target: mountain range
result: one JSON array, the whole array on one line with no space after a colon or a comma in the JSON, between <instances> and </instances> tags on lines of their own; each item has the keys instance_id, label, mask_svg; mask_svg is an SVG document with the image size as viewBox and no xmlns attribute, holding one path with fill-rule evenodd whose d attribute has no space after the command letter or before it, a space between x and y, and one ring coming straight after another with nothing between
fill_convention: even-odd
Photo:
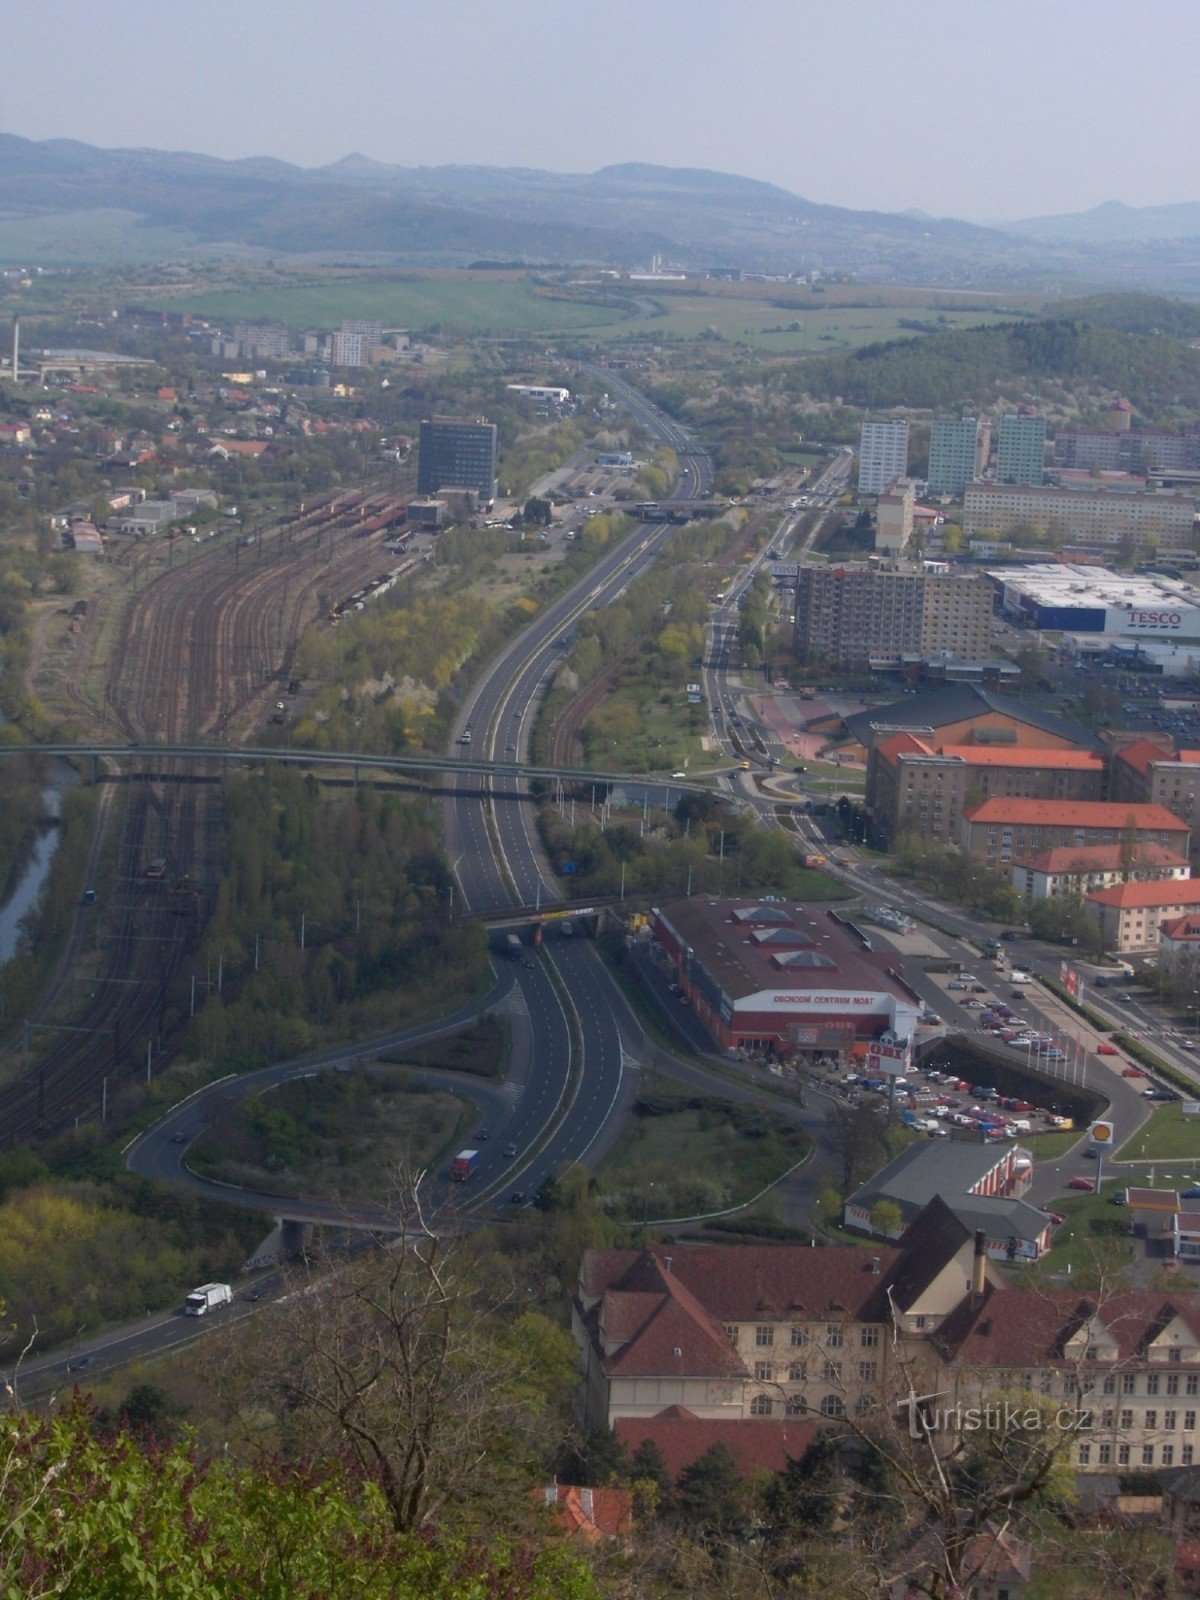
<instances>
[{"instance_id":1,"label":"mountain range","mask_svg":"<svg viewBox=\"0 0 1200 1600\"><path fill-rule=\"evenodd\" d=\"M630 163L583 175L480 166L401 167L354 154L325 167L303 168L270 158L224 160L195 153L101 148L69 140L34 141L0 134L0 260L28 259L40 240L68 240L76 259L89 260L89 238L103 226L106 248L115 256L253 254L419 265L462 265L481 258L528 262L586 262L629 269L656 255L692 268L733 266L762 271L846 270L873 281L974 285L1123 284L1200 291L1200 206L1155 208L1101 207L1075 218L1041 218L995 228L911 213L870 212L814 203L772 184L723 173Z\"/></svg>"}]
</instances>

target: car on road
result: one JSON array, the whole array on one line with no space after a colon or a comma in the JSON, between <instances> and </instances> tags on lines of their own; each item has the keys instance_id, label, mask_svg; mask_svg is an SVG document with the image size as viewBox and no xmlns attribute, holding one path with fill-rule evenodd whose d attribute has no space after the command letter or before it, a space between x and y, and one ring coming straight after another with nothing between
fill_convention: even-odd
<instances>
[{"instance_id":1,"label":"car on road","mask_svg":"<svg viewBox=\"0 0 1200 1600\"><path fill-rule=\"evenodd\" d=\"M1168 1103L1177 1101L1179 1097L1174 1091L1160 1087L1152 1087L1143 1091L1143 1097L1156 1102Z\"/></svg>"},{"instance_id":2,"label":"car on road","mask_svg":"<svg viewBox=\"0 0 1200 1600\"><path fill-rule=\"evenodd\" d=\"M1094 1180L1080 1176L1069 1179L1067 1185L1069 1189L1087 1192L1095 1192L1095 1184Z\"/></svg>"},{"instance_id":3,"label":"car on road","mask_svg":"<svg viewBox=\"0 0 1200 1600\"><path fill-rule=\"evenodd\" d=\"M526 1200L526 1191L518 1189L513 1191L510 1197L510 1203L514 1205L523 1205Z\"/></svg>"},{"instance_id":4,"label":"car on road","mask_svg":"<svg viewBox=\"0 0 1200 1600\"><path fill-rule=\"evenodd\" d=\"M1135 1003L1135 996L1129 992L1122 992L1117 997L1120 1003L1125 1004L1130 1004Z\"/></svg>"},{"instance_id":5,"label":"car on road","mask_svg":"<svg viewBox=\"0 0 1200 1600\"><path fill-rule=\"evenodd\" d=\"M485 1142L489 1139L490 1133L488 1128L485 1126L478 1129L474 1135L475 1141Z\"/></svg>"},{"instance_id":6,"label":"car on road","mask_svg":"<svg viewBox=\"0 0 1200 1600\"><path fill-rule=\"evenodd\" d=\"M458 742L461 745L470 745L472 741L472 736L470 730L463 732L460 736Z\"/></svg>"},{"instance_id":7,"label":"car on road","mask_svg":"<svg viewBox=\"0 0 1200 1600\"><path fill-rule=\"evenodd\" d=\"M1200 1186L1194 1186L1181 1193L1180 1199L1193 1200L1200 1199Z\"/></svg>"},{"instance_id":8,"label":"car on road","mask_svg":"<svg viewBox=\"0 0 1200 1600\"><path fill-rule=\"evenodd\" d=\"M97 1359L95 1355L84 1355L72 1362L68 1362L66 1369L68 1373L80 1370L89 1366Z\"/></svg>"},{"instance_id":9,"label":"car on road","mask_svg":"<svg viewBox=\"0 0 1200 1600\"><path fill-rule=\"evenodd\" d=\"M186 1133L182 1131L178 1131L172 1135L171 1140L172 1144L180 1145L185 1143L187 1139Z\"/></svg>"},{"instance_id":10,"label":"car on road","mask_svg":"<svg viewBox=\"0 0 1200 1600\"><path fill-rule=\"evenodd\" d=\"M1096 1047L1096 1053L1103 1056L1119 1056L1120 1052L1116 1046L1106 1041L1100 1041Z\"/></svg>"},{"instance_id":11,"label":"car on road","mask_svg":"<svg viewBox=\"0 0 1200 1600\"><path fill-rule=\"evenodd\" d=\"M514 1143L510 1143L504 1147L504 1157L509 1159L514 1158L517 1154L517 1145Z\"/></svg>"},{"instance_id":12,"label":"car on road","mask_svg":"<svg viewBox=\"0 0 1200 1600\"><path fill-rule=\"evenodd\" d=\"M1146 1071L1138 1067L1130 1066L1123 1069L1121 1075L1127 1079L1145 1079L1148 1075Z\"/></svg>"}]
</instances>

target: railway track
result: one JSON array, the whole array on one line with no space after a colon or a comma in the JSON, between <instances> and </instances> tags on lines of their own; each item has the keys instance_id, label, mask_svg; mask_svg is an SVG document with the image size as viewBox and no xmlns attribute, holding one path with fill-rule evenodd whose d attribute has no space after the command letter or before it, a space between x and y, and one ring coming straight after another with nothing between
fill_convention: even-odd
<instances>
[{"instance_id":1,"label":"railway track","mask_svg":"<svg viewBox=\"0 0 1200 1600\"><path fill-rule=\"evenodd\" d=\"M398 495L367 490L322 497L260 532L252 544L233 542L172 561L131 598L97 720L141 743L203 737L226 729L232 717L265 711L274 681L289 670L302 628L318 616L323 591L350 593L377 578L384 561L376 535L393 523ZM162 781L178 776L179 763L165 761L159 773L125 790L119 807L114 893L104 911L107 935L92 994L81 1011L57 1010L26 1025L21 1059L10 1081L0 1086L0 1139L11 1143L61 1131L80 1118L101 1114L116 1087L142 1069L148 1043L162 1047L168 999L202 928L219 867L213 844L219 820L219 795L206 787ZM168 863L164 881L147 880L146 866L157 857ZM79 696L80 709L99 710Z\"/></svg>"}]
</instances>

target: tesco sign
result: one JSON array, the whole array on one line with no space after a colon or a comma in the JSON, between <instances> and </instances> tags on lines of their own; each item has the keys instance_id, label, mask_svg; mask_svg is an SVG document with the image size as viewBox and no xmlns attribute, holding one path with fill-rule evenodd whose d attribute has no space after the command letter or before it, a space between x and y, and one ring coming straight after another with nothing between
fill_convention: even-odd
<instances>
[{"instance_id":1,"label":"tesco sign","mask_svg":"<svg viewBox=\"0 0 1200 1600\"><path fill-rule=\"evenodd\" d=\"M1182 622L1182 612L1171 610L1148 610L1129 607L1126 611L1127 626L1134 628L1157 629L1178 629Z\"/></svg>"}]
</instances>

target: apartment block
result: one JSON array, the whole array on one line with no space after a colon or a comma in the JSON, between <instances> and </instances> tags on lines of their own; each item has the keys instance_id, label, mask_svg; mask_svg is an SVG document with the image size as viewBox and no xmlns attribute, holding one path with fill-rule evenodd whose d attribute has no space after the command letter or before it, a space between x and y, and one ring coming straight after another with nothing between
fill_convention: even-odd
<instances>
[{"instance_id":1,"label":"apartment block","mask_svg":"<svg viewBox=\"0 0 1200 1600\"><path fill-rule=\"evenodd\" d=\"M1188 878L1183 880L1171 879L1154 882L1124 882L1088 893L1084 902L1085 915L1097 928L1104 947L1118 955L1151 950L1158 946L1161 926L1200 912L1200 880Z\"/></svg>"},{"instance_id":2,"label":"apartment block","mask_svg":"<svg viewBox=\"0 0 1200 1600\"><path fill-rule=\"evenodd\" d=\"M958 495L963 493L968 485L980 479L986 466L990 445L990 420L982 415L956 418L935 418L931 425L927 488L931 493Z\"/></svg>"},{"instance_id":3,"label":"apartment block","mask_svg":"<svg viewBox=\"0 0 1200 1600\"><path fill-rule=\"evenodd\" d=\"M965 491L963 528L966 535L1002 535L1019 526L1031 526L1058 536L1065 541L1117 546L1128 540L1136 545L1152 543L1162 550L1191 548L1196 506L1191 495L1145 491L1098 491L975 483Z\"/></svg>"},{"instance_id":4,"label":"apartment block","mask_svg":"<svg viewBox=\"0 0 1200 1600\"><path fill-rule=\"evenodd\" d=\"M1096 845L1157 843L1186 858L1190 836L1189 826L1162 806L1108 801L1071 801L1018 798L989 800L964 808L960 841L965 852L993 872L1009 877L1014 863L1052 848Z\"/></svg>"},{"instance_id":5,"label":"apartment block","mask_svg":"<svg viewBox=\"0 0 1200 1600\"><path fill-rule=\"evenodd\" d=\"M1031 902L1079 897L1126 882L1137 883L1190 878L1191 870L1187 857L1159 844L1109 844L1083 847L1058 847L1013 863L1012 885Z\"/></svg>"},{"instance_id":6,"label":"apartment block","mask_svg":"<svg viewBox=\"0 0 1200 1600\"><path fill-rule=\"evenodd\" d=\"M877 499L875 548L877 552L898 556L903 554L912 537L914 526L915 486L910 479L898 479Z\"/></svg>"},{"instance_id":7,"label":"apartment block","mask_svg":"<svg viewBox=\"0 0 1200 1600\"><path fill-rule=\"evenodd\" d=\"M906 420L868 420L861 425L858 487L860 495L879 495L886 491L893 481L906 475L909 425Z\"/></svg>"},{"instance_id":8,"label":"apartment block","mask_svg":"<svg viewBox=\"0 0 1200 1600\"><path fill-rule=\"evenodd\" d=\"M916 834L924 840L950 844L960 840L963 808L994 797L1066 800L1102 800L1106 781L1106 762L1100 753L1086 750L978 744L936 745L908 732L897 733L874 747L868 756L868 804L877 841L889 846L904 833Z\"/></svg>"},{"instance_id":9,"label":"apartment block","mask_svg":"<svg viewBox=\"0 0 1200 1600\"><path fill-rule=\"evenodd\" d=\"M801 660L817 658L831 662L887 670L904 662L936 657L978 661L990 654L992 633L992 595L990 586L975 575L931 574L918 567L888 568L838 566L801 568L797 581L794 647Z\"/></svg>"},{"instance_id":10,"label":"apartment block","mask_svg":"<svg viewBox=\"0 0 1200 1600\"><path fill-rule=\"evenodd\" d=\"M1162 805L1193 827L1200 816L1200 750L1166 750L1150 739L1141 738L1116 751L1112 759L1112 798Z\"/></svg>"},{"instance_id":11,"label":"apartment block","mask_svg":"<svg viewBox=\"0 0 1200 1600\"><path fill-rule=\"evenodd\" d=\"M1001 418L998 434L996 476L997 483L1015 485L1040 485L1044 482L1046 427L1045 418L1023 413L1008 413Z\"/></svg>"}]
</instances>

